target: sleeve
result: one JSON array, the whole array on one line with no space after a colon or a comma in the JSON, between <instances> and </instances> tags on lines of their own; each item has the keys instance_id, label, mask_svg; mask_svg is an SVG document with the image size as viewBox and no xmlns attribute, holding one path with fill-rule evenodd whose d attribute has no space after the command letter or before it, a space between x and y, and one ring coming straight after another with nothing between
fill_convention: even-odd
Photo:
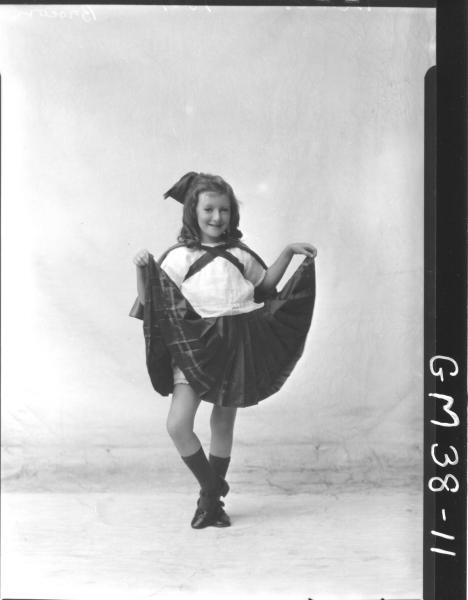
<instances>
[{"instance_id":1,"label":"sleeve","mask_svg":"<svg viewBox=\"0 0 468 600\"><path fill-rule=\"evenodd\" d=\"M176 285L180 288L189 267L187 260L186 248L176 248L168 253L161 264L161 267Z\"/></svg>"},{"instance_id":2,"label":"sleeve","mask_svg":"<svg viewBox=\"0 0 468 600\"><path fill-rule=\"evenodd\" d=\"M250 253L243 251L241 259L244 266L244 277L249 281L256 287L262 282L265 276L266 270L262 266Z\"/></svg>"}]
</instances>

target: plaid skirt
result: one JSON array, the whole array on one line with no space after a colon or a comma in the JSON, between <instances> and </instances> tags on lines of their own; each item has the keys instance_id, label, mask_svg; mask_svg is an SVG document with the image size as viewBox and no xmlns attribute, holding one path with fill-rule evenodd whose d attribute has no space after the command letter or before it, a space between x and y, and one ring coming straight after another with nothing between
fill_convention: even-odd
<instances>
[{"instance_id":1,"label":"plaid skirt","mask_svg":"<svg viewBox=\"0 0 468 600\"><path fill-rule=\"evenodd\" d=\"M190 385L201 399L219 406L242 407L254 405L278 391L291 373L302 353L311 322L315 300L315 267L313 258L305 258L280 292L269 298L256 310L243 314L204 318L197 314L175 284L151 257L147 269L143 326L145 339L147 367L154 390L165 396L174 390L172 362L180 368Z\"/></svg>"}]
</instances>

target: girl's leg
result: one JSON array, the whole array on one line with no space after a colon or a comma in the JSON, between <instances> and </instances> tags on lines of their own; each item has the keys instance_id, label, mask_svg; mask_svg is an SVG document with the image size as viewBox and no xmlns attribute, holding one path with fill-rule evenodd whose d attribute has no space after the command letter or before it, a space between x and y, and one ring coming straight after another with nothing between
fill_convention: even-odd
<instances>
[{"instance_id":1,"label":"girl's leg","mask_svg":"<svg viewBox=\"0 0 468 600\"><path fill-rule=\"evenodd\" d=\"M172 401L167 421L167 429L177 448L183 460L197 479L201 487L201 492L196 511L191 523L192 527L198 529L211 525L222 527L231 525L229 518L221 508L222 504L219 499L221 495L226 495L229 490L229 486L216 472L209 463L198 438L193 431L195 417L200 401L191 387L186 384L175 384Z\"/></svg>"},{"instance_id":2,"label":"girl's leg","mask_svg":"<svg viewBox=\"0 0 468 600\"><path fill-rule=\"evenodd\" d=\"M167 430L183 460L197 479L203 491L210 493L219 487L219 480L210 465L199 440L193 430L195 417L200 401L193 389L188 384L176 384L167 420Z\"/></svg>"},{"instance_id":3,"label":"girl's leg","mask_svg":"<svg viewBox=\"0 0 468 600\"><path fill-rule=\"evenodd\" d=\"M210 423L211 429L211 440L209 460L211 466L215 473L225 479L229 464L233 441L233 433L237 409L236 407L224 407L214 406L211 415Z\"/></svg>"},{"instance_id":4,"label":"girl's leg","mask_svg":"<svg viewBox=\"0 0 468 600\"><path fill-rule=\"evenodd\" d=\"M211 438L210 453L216 456L223 457L229 457L231 453L233 441L233 433L237 409L236 407L222 407L214 405L212 411L210 420L211 432Z\"/></svg>"},{"instance_id":5,"label":"girl's leg","mask_svg":"<svg viewBox=\"0 0 468 600\"><path fill-rule=\"evenodd\" d=\"M200 441L193 431L195 416L200 403L200 400L192 388L186 384L176 384L174 390L171 404L167 420L167 430L181 456L191 455L201 447Z\"/></svg>"}]
</instances>

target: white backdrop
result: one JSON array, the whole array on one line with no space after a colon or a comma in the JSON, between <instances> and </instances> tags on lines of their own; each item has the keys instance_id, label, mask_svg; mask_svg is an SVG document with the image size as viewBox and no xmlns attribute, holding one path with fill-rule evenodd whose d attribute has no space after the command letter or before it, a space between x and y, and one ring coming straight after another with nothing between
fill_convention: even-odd
<instances>
[{"instance_id":1,"label":"white backdrop","mask_svg":"<svg viewBox=\"0 0 468 600\"><path fill-rule=\"evenodd\" d=\"M145 368L141 323L127 316L136 294L133 254L144 246L157 255L174 242L181 222L181 206L161 196L185 171L194 170L220 174L230 182L241 202L241 225L245 241L270 263L289 241L309 241L317 246L317 302L305 353L282 391L257 406L239 411L234 449L249 446L255 455L276 453L318 469L358 466L364 478L371 468L383 479L391 466L421 466L422 427L423 269L423 77L435 60L434 10L345 8L93 6L62 14L43 7L2 6L0 10L0 56L3 100L2 257L3 364L2 431L6 471L14 478L54 464L55 473L81 469L91 455L105 458L112 449L161 448L176 454L164 428L169 401L153 392ZM209 406L203 404L196 422L203 441L207 442Z\"/></svg>"}]
</instances>

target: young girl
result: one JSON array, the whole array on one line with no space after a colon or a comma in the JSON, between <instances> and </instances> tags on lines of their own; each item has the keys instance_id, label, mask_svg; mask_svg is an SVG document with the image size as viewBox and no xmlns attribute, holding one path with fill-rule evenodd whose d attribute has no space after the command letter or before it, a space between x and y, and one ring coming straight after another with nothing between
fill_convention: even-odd
<instances>
[{"instance_id":1,"label":"young girl","mask_svg":"<svg viewBox=\"0 0 468 600\"><path fill-rule=\"evenodd\" d=\"M225 479L230 460L237 408L256 404L279 390L291 372L302 352L311 321L315 298L315 247L307 243L289 243L269 269L251 249L240 241L238 202L230 185L218 176L190 172L183 176L164 196L173 198L183 204L183 225L176 245L168 249L157 262L147 250L141 250L135 257L138 297L129 315L143 319L148 371L154 388L162 395L173 394L166 427L182 459L202 486L191 526L198 529L210 526L225 527L231 524L220 497L225 497L230 488ZM213 403L210 422L211 441L208 459L193 429L195 416L201 400ZM295 254L304 254L306 258L279 294L275 288Z\"/></svg>"}]
</instances>

